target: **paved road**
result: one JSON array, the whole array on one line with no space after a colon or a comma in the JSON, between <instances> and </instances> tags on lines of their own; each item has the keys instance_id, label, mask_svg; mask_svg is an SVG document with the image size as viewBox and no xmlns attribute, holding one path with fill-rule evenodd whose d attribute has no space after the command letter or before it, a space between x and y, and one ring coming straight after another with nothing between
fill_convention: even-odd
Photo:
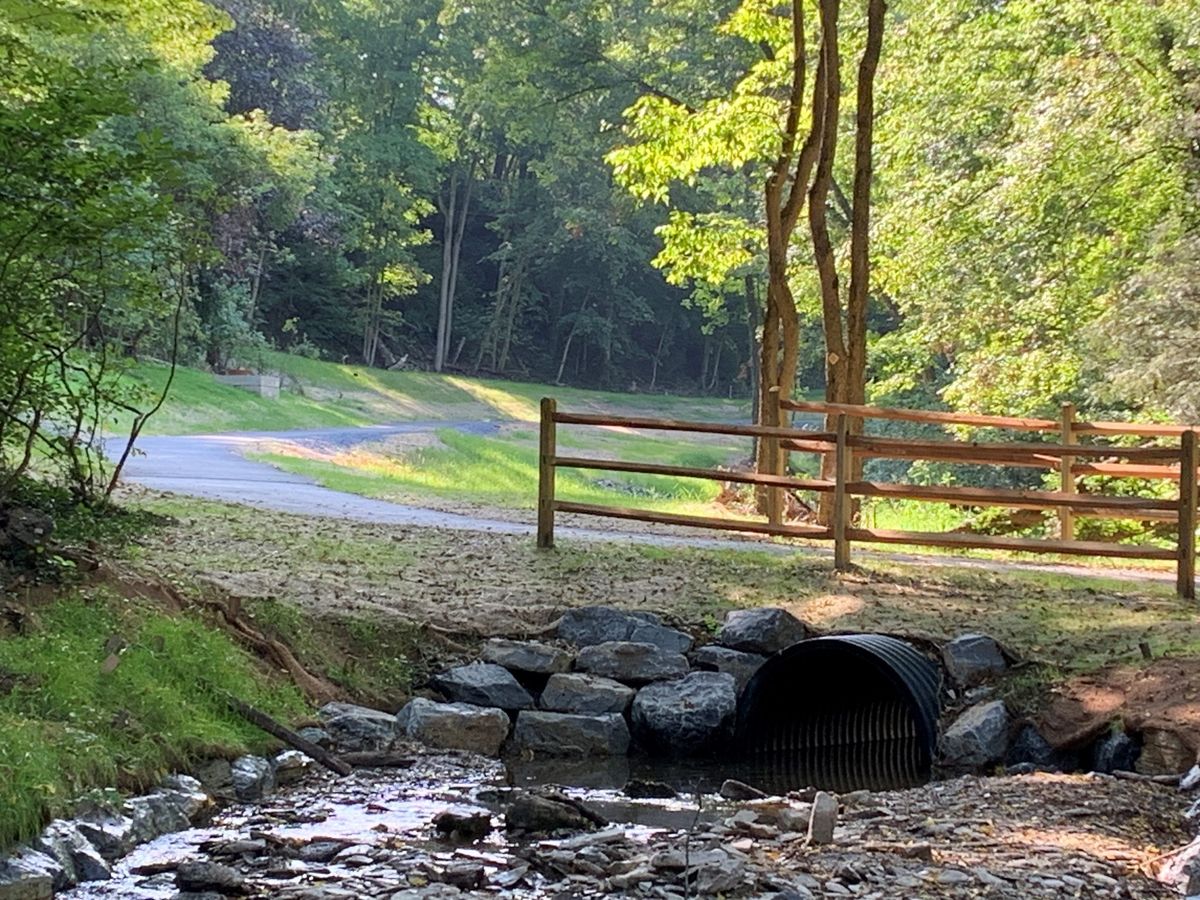
<instances>
[{"instance_id":1,"label":"paved road","mask_svg":"<svg viewBox=\"0 0 1200 900\"><path fill-rule=\"evenodd\" d=\"M449 428L480 435L494 434L502 423L440 420L357 427L265 432L237 432L211 435L151 436L138 439L138 453L127 462L122 479L157 490L290 513L350 519L380 524L412 525L515 535L534 535L534 525L433 510L349 494L327 488L301 475L285 472L268 464L247 459L243 454L269 441L285 441L302 445L346 447L395 435L428 433ZM567 539L594 540L660 546L748 549L790 554L800 553L817 558L832 557L831 549L781 545L757 538L727 539L624 531L605 520L596 520L596 527L557 527L556 536ZM1078 566L920 556L882 551L868 551L875 559L986 570L1017 569L1130 580L1173 581L1173 573L1142 570L1092 569Z\"/></svg>"},{"instance_id":2,"label":"paved road","mask_svg":"<svg viewBox=\"0 0 1200 900\"><path fill-rule=\"evenodd\" d=\"M439 420L359 427L271 432L237 432L211 435L151 436L138 440L139 453L127 462L122 479L161 491L247 505L282 512L359 520L379 524L413 525L517 535L534 535L534 525L445 512L364 497L327 488L304 476L284 471L266 463L247 459L243 454L274 440L315 447L346 447L395 435L428 433L449 428L472 434L485 435L498 432L501 422L462 422ZM555 534L565 538L620 540L666 546L745 547L746 541L694 538L582 528L558 527Z\"/></svg>"}]
</instances>

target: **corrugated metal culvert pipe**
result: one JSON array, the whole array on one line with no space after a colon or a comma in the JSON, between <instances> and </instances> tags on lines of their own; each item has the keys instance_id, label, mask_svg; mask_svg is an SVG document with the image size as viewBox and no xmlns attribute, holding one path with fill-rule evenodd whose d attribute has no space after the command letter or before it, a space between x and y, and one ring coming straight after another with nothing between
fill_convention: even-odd
<instances>
[{"instance_id":1,"label":"corrugated metal culvert pipe","mask_svg":"<svg viewBox=\"0 0 1200 900\"><path fill-rule=\"evenodd\" d=\"M893 789L913 786L928 781L936 742L940 702L940 670L910 644L893 637L869 634L853 634L816 638L799 642L771 657L746 685L739 701L737 747L747 778L763 789L789 790L813 786L839 791Z\"/></svg>"}]
</instances>

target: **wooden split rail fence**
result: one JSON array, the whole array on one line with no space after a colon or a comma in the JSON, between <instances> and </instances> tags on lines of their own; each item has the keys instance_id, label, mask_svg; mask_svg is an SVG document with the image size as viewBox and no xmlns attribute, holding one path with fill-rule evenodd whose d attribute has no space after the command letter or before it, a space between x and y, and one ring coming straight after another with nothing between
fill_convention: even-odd
<instances>
[{"instance_id":1,"label":"wooden split rail fence","mask_svg":"<svg viewBox=\"0 0 1200 900\"><path fill-rule=\"evenodd\" d=\"M551 397L541 401L537 544L545 549L553 546L555 514L560 512L720 530L833 541L835 568L848 568L852 542L1009 551L1176 562L1178 595L1194 600L1199 453L1196 429L1166 424L1076 421L1073 405L1065 405L1060 420L990 416L781 399L774 395L762 426L561 412ZM683 477L747 484L766 489L766 521L676 514L555 499L556 471L565 468ZM749 437L766 442L776 474L558 455L556 430L559 424ZM1060 521L1060 538L1047 539L949 532L906 531L856 527L851 517L855 498L882 498L1016 509L1055 510ZM869 459L940 460L960 464L1031 467L1060 471L1062 488L1057 491L922 485L871 481L855 477L855 461ZM1057 434L1060 442L992 442L896 438L854 433L850 425L873 419ZM1100 517L1175 523L1176 547L1075 540L1075 517ZM1178 499L1077 492L1077 478L1088 475L1179 481ZM784 491L832 493L831 526L783 522L782 508ZM809 478L784 475L789 451L833 455L834 478ZM818 413L837 422L833 432L810 431L778 424L791 412ZM1080 437L1110 439L1126 437L1178 440L1178 446L1119 446L1078 443Z\"/></svg>"}]
</instances>

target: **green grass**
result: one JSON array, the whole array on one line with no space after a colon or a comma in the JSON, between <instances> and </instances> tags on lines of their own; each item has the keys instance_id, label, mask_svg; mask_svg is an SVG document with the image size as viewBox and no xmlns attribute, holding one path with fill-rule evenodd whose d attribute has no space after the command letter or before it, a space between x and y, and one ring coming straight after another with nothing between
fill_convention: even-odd
<instances>
[{"instance_id":1,"label":"green grass","mask_svg":"<svg viewBox=\"0 0 1200 900\"><path fill-rule=\"evenodd\" d=\"M278 399L262 398L248 391L217 383L210 373L184 367L178 367L168 398L162 409L151 418L146 428L147 433L170 434L208 433L226 431L269 430L364 425L373 421L370 408L361 400L354 397L319 399L302 395L292 390L283 392ZM168 376L167 367L143 363L129 374L155 392L160 391ZM115 419L113 429L119 434L128 428L129 416Z\"/></svg>"},{"instance_id":2,"label":"green grass","mask_svg":"<svg viewBox=\"0 0 1200 900\"><path fill-rule=\"evenodd\" d=\"M359 447L326 461L279 453L258 456L285 470L308 476L333 489L386 499L413 501L434 498L502 508L527 509L535 507L538 476L537 449L533 433L522 431L498 437L481 437L443 428L436 433L441 446L415 448L393 455L375 448ZM711 503L719 491L718 482L678 477L564 468L558 471L556 497L567 501L643 507L656 510L691 511ZM561 445L640 461L706 468L729 463L735 444L690 444L674 440L593 431L586 435L570 435Z\"/></svg>"},{"instance_id":3,"label":"green grass","mask_svg":"<svg viewBox=\"0 0 1200 900\"><path fill-rule=\"evenodd\" d=\"M266 353L262 370L284 374L284 390L277 400L269 400L240 389L218 384L208 372L179 366L166 403L150 421L146 432L163 434L349 426L391 421L427 419L492 419L537 421L540 398L554 395L564 408L589 411L618 408L632 412L686 418L747 420L749 413L748 401L646 394L628 394L411 371L389 371L322 361L280 353ZM162 364L144 363L134 366L129 375L156 393L165 384L169 370ZM128 427L128 415L112 421L115 432Z\"/></svg>"},{"instance_id":4,"label":"green grass","mask_svg":"<svg viewBox=\"0 0 1200 900\"><path fill-rule=\"evenodd\" d=\"M72 801L91 788L144 789L170 770L205 757L265 749L269 742L262 733L226 709L221 696L226 692L283 718L304 714L305 704L295 689L275 682L244 652L223 635L193 617L168 615L102 591L90 596L72 595L35 609L21 633L0 638L0 826L0 848L31 836L52 816L68 810ZM123 644L116 669L106 673L103 668L110 640Z\"/></svg>"}]
</instances>

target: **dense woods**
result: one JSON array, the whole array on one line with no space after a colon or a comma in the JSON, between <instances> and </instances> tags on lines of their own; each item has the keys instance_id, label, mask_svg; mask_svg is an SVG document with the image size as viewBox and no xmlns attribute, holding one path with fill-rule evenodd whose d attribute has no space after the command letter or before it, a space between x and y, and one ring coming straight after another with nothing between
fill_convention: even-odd
<instances>
[{"instance_id":1,"label":"dense woods","mask_svg":"<svg viewBox=\"0 0 1200 900\"><path fill-rule=\"evenodd\" d=\"M0 441L9 483L46 450L86 493L108 489L91 467L92 435L113 408L141 420L162 396L120 376L131 359L165 359L218 368L256 368L263 347L383 367L406 366L626 390L753 396L759 383L830 390L842 399L1044 414L1068 398L1115 415L1195 415L1200 124L1200 5L1194 0L1034 0L865 3L666 0L212 0L4 0L0 15Z\"/></svg>"}]
</instances>

